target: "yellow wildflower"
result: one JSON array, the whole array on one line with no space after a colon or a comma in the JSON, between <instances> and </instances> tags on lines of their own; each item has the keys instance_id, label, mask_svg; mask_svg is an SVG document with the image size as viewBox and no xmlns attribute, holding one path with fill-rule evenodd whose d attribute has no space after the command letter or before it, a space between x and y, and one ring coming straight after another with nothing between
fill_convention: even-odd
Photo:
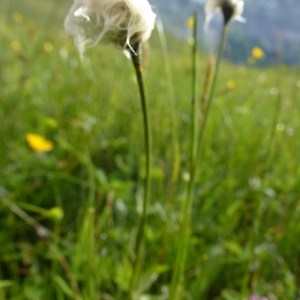
<instances>
[{"instance_id":1,"label":"yellow wildflower","mask_svg":"<svg viewBox=\"0 0 300 300\"><path fill-rule=\"evenodd\" d=\"M234 90L236 87L236 82L233 80L228 80L226 84L227 89L230 90Z\"/></svg>"},{"instance_id":2,"label":"yellow wildflower","mask_svg":"<svg viewBox=\"0 0 300 300\"><path fill-rule=\"evenodd\" d=\"M259 47L254 47L252 50L252 57L255 59L260 59L264 58L265 54L263 50L264 49L262 49Z\"/></svg>"},{"instance_id":3,"label":"yellow wildflower","mask_svg":"<svg viewBox=\"0 0 300 300\"><path fill-rule=\"evenodd\" d=\"M42 153L43 152L47 152L52 150L54 146L52 142L48 140L44 137L38 134L33 133L30 133L26 134L26 139L29 146L32 150L38 152Z\"/></svg>"},{"instance_id":4,"label":"yellow wildflower","mask_svg":"<svg viewBox=\"0 0 300 300\"><path fill-rule=\"evenodd\" d=\"M186 25L189 29L193 29L195 25L195 19L192 15L191 17L187 19L186 24Z\"/></svg>"},{"instance_id":5,"label":"yellow wildflower","mask_svg":"<svg viewBox=\"0 0 300 300\"><path fill-rule=\"evenodd\" d=\"M49 42L45 42L43 46L44 50L46 53L50 53L53 52L54 48L53 44Z\"/></svg>"},{"instance_id":6,"label":"yellow wildflower","mask_svg":"<svg viewBox=\"0 0 300 300\"><path fill-rule=\"evenodd\" d=\"M12 44L10 45L12 49L16 52L20 52L22 50L22 46L20 42L18 40L14 40L10 43Z\"/></svg>"},{"instance_id":7,"label":"yellow wildflower","mask_svg":"<svg viewBox=\"0 0 300 300\"><path fill-rule=\"evenodd\" d=\"M22 23L24 19L23 15L21 13L17 12L14 12L12 17L15 23Z\"/></svg>"}]
</instances>

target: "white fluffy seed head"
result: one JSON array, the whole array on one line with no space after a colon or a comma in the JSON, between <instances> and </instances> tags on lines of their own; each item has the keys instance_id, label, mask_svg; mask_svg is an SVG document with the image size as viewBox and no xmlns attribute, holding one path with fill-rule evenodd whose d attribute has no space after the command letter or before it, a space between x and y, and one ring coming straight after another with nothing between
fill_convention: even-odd
<instances>
[{"instance_id":1,"label":"white fluffy seed head","mask_svg":"<svg viewBox=\"0 0 300 300\"><path fill-rule=\"evenodd\" d=\"M205 7L206 23L206 25L210 22L215 12L221 11L223 15L225 25L228 25L227 24L231 19L236 20L243 22L245 22L245 20L242 16L242 15L244 8L244 1L242 0L207 0Z\"/></svg>"},{"instance_id":2,"label":"white fluffy seed head","mask_svg":"<svg viewBox=\"0 0 300 300\"><path fill-rule=\"evenodd\" d=\"M101 41L107 43L112 43L124 49L130 49L140 43L148 40L154 27L155 20L156 16L153 12L149 3L147 0L75 0L65 19L64 25L67 32L74 36L75 43L81 55L88 46L92 46Z\"/></svg>"}]
</instances>

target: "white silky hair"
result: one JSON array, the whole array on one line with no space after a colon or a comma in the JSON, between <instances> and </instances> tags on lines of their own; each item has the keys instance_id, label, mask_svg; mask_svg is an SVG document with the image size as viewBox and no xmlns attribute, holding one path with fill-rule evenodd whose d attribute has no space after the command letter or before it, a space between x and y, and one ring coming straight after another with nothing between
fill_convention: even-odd
<instances>
[{"instance_id":1,"label":"white silky hair","mask_svg":"<svg viewBox=\"0 0 300 300\"><path fill-rule=\"evenodd\" d=\"M137 43L144 42L148 40L154 27L156 16L147 0L75 0L65 19L64 26L67 32L74 36L75 45L82 56L87 47L95 45L101 41L107 43L112 43L120 47L132 49L132 42Z\"/></svg>"},{"instance_id":2,"label":"white silky hair","mask_svg":"<svg viewBox=\"0 0 300 300\"><path fill-rule=\"evenodd\" d=\"M232 19L242 22L245 22L245 20L242 16L242 15L244 8L244 1L242 0L207 0L205 7L205 11L206 19L205 23L206 25L207 26L211 20L215 12L219 10L225 5L231 6L233 10L233 14Z\"/></svg>"}]
</instances>

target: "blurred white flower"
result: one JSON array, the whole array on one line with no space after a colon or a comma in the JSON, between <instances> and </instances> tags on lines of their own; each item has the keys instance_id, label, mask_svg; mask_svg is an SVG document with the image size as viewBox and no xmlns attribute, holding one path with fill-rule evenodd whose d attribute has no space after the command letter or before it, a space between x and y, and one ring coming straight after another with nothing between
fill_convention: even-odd
<instances>
[{"instance_id":1,"label":"blurred white flower","mask_svg":"<svg viewBox=\"0 0 300 300\"><path fill-rule=\"evenodd\" d=\"M153 12L149 3L147 0L75 0L65 19L64 25L67 32L73 36L78 50L82 54L88 46L92 46L101 41L107 43L111 43L126 50L134 51L133 47L142 42L146 41L150 36L154 26L156 16Z\"/></svg>"},{"instance_id":2,"label":"blurred white flower","mask_svg":"<svg viewBox=\"0 0 300 300\"><path fill-rule=\"evenodd\" d=\"M245 22L245 20L242 16L242 15L244 8L244 1L242 0L207 0L205 7L205 11L206 19L205 23L208 25L215 13L220 11L223 15L224 19L224 25L227 25L228 23L231 19L236 20L243 22Z\"/></svg>"}]
</instances>

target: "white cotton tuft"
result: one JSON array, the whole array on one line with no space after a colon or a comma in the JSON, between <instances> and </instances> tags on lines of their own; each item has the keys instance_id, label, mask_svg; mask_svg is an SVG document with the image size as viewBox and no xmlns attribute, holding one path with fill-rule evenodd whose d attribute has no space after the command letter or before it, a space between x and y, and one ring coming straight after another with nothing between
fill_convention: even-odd
<instances>
[{"instance_id":1,"label":"white cotton tuft","mask_svg":"<svg viewBox=\"0 0 300 300\"><path fill-rule=\"evenodd\" d=\"M92 46L101 41L107 43L112 43L124 49L130 49L137 44L148 40L154 27L156 15L154 14L148 1L146 0L75 0L66 17L64 25L67 32L73 36L78 50L82 54L88 46Z\"/></svg>"},{"instance_id":2,"label":"white cotton tuft","mask_svg":"<svg viewBox=\"0 0 300 300\"><path fill-rule=\"evenodd\" d=\"M216 12L221 11L223 15L225 24L227 24L231 19L236 20L241 22L245 22L245 20L242 16L242 15L244 8L244 1L242 0L207 0L205 7L206 22L205 20L206 26L207 26Z\"/></svg>"}]
</instances>

